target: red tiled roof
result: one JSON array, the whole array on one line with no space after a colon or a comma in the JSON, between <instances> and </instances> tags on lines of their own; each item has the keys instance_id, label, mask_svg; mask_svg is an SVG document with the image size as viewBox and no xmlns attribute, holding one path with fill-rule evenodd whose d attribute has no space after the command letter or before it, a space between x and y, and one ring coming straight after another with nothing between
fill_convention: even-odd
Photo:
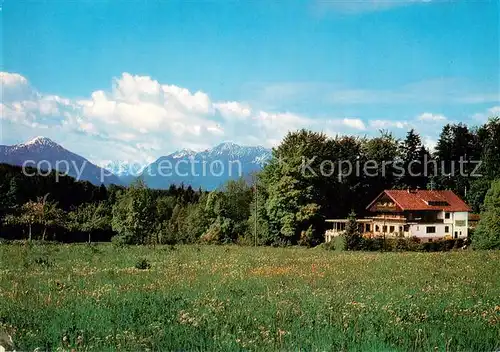
<instances>
[{"instance_id":1,"label":"red tiled roof","mask_svg":"<svg viewBox=\"0 0 500 352\"><path fill-rule=\"evenodd\" d=\"M393 200L403 211L410 210L430 210L455 212L460 211L460 212L471 211L471 208L459 197L452 191L445 190L385 190L366 208L369 209L381 196L385 194ZM439 205L432 205L432 202L445 202L449 205L437 204ZM430 200L431 204L428 203Z\"/></svg>"}]
</instances>

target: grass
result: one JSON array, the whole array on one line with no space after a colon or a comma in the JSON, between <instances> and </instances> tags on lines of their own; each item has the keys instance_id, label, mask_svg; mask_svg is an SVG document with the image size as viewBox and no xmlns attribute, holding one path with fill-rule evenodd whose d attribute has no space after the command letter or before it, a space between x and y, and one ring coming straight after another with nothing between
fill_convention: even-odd
<instances>
[{"instance_id":1,"label":"grass","mask_svg":"<svg viewBox=\"0 0 500 352\"><path fill-rule=\"evenodd\" d=\"M463 351L493 351L500 348L500 252L470 251L443 253L342 253L313 249L248 248L233 246L126 247L118 248L108 245L11 245L0 245L0 326L11 334L18 349L65 350L203 350L281 350L418 351L422 350ZM144 260L152 266L148 270L137 269L135 264Z\"/></svg>"}]
</instances>

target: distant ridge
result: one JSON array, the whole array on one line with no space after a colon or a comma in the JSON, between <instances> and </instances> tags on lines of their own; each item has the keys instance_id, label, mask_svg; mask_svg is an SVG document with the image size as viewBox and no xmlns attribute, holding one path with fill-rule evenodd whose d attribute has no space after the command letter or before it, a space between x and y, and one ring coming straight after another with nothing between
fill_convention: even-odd
<instances>
[{"instance_id":1,"label":"distant ridge","mask_svg":"<svg viewBox=\"0 0 500 352\"><path fill-rule=\"evenodd\" d=\"M260 146L241 146L234 143L229 142L219 144L213 148L200 152L184 149L159 158L154 162L146 167L141 176L149 187L154 188L163 189L167 188L172 184L181 185L179 184L189 185L195 188L201 188L209 190L215 189L221 186L230 179L247 178L253 173L261 170L271 157L271 150ZM160 171L162 167L165 171L171 164L172 172L168 175L160 176Z\"/></svg>"}]
</instances>

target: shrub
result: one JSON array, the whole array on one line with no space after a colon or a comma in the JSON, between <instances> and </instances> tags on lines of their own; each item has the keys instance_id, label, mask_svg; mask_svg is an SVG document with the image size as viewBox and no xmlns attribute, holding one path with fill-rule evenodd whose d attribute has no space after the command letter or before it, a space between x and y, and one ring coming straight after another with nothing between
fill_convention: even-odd
<instances>
[{"instance_id":1,"label":"shrub","mask_svg":"<svg viewBox=\"0 0 500 352\"><path fill-rule=\"evenodd\" d=\"M335 244L333 240L332 241L323 243L318 246L316 246L325 250L335 250Z\"/></svg>"},{"instance_id":2,"label":"shrub","mask_svg":"<svg viewBox=\"0 0 500 352\"><path fill-rule=\"evenodd\" d=\"M347 250L346 240L344 236L336 236L332 241L333 245L336 251L343 251Z\"/></svg>"},{"instance_id":3,"label":"shrub","mask_svg":"<svg viewBox=\"0 0 500 352\"><path fill-rule=\"evenodd\" d=\"M236 242L238 245L243 246L254 246L255 244L255 239L253 236L253 234L244 234L246 235L239 236Z\"/></svg>"},{"instance_id":4,"label":"shrub","mask_svg":"<svg viewBox=\"0 0 500 352\"><path fill-rule=\"evenodd\" d=\"M444 240L422 243L418 246L418 250L421 251L429 252L448 251L455 249L461 248L464 244L464 240L462 239L448 239Z\"/></svg>"},{"instance_id":5,"label":"shrub","mask_svg":"<svg viewBox=\"0 0 500 352\"><path fill-rule=\"evenodd\" d=\"M373 238L363 238L362 243L362 249L368 251L379 251L383 249L384 247L384 239L382 238L377 237Z\"/></svg>"},{"instance_id":6,"label":"shrub","mask_svg":"<svg viewBox=\"0 0 500 352\"><path fill-rule=\"evenodd\" d=\"M312 226L308 226L310 227L306 230L301 232L300 238L298 242L299 245L304 246L310 247L314 245L314 232Z\"/></svg>"},{"instance_id":7,"label":"shrub","mask_svg":"<svg viewBox=\"0 0 500 352\"><path fill-rule=\"evenodd\" d=\"M396 247L397 241L396 239L392 238L386 238L385 241L382 237L382 250L385 251L394 251Z\"/></svg>"},{"instance_id":8,"label":"shrub","mask_svg":"<svg viewBox=\"0 0 500 352\"><path fill-rule=\"evenodd\" d=\"M135 264L135 268L136 268L140 270L147 270L151 268L151 265L147 259L143 258L142 258Z\"/></svg>"},{"instance_id":9,"label":"shrub","mask_svg":"<svg viewBox=\"0 0 500 352\"><path fill-rule=\"evenodd\" d=\"M411 237L408 241L408 250L411 251L417 251L419 248L419 244L420 246L421 241L419 238L414 236L415 237Z\"/></svg>"},{"instance_id":10,"label":"shrub","mask_svg":"<svg viewBox=\"0 0 500 352\"><path fill-rule=\"evenodd\" d=\"M462 248L465 243L464 239L452 239L437 241L421 243L420 239L416 237L408 238L394 238L384 239L380 237L376 237L374 238L364 238L361 245L361 249L367 251L379 251L383 250L390 251L423 251L428 252L447 251Z\"/></svg>"},{"instance_id":11,"label":"shrub","mask_svg":"<svg viewBox=\"0 0 500 352\"><path fill-rule=\"evenodd\" d=\"M127 239L124 236L116 235L111 238L111 242L114 246L119 247L123 247L127 245L128 243Z\"/></svg>"},{"instance_id":12,"label":"shrub","mask_svg":"<svg viewBox=\"0 0 500 352\"><path fill-rule=\"evenodd\" d=\"M407 251L409 250L408 239L402 238L398 238L397 240L396 238L394 249L397 251Z\"/></svg>"}]
</instances>

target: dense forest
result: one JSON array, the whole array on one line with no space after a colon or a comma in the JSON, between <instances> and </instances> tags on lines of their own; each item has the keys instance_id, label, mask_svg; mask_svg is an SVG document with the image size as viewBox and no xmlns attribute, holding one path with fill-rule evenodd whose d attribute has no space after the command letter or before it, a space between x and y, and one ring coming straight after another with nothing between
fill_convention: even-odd
<instances>
[{"instance_id":1,"label":"dense forest","mask_svg":"<svg viewBox=\"0 0 500 352\"><path fill-rule=\"evenodd\" d=\"M348 136L329 137L321 133L304 130L290 132L274 150L272 158L262 171L252 176L252 182L245 180L230 181L218 190L208 192L188 186L172 186L167 190L150 190L140 180L130 187L106 186L97 187L87 182L78 182L69 177L44 176L25 177L18 166L0 165L0 237L7 239L37 239L73 242L113 241L118 244L233 243L253 245L301 245L314 246L322 242L326 218L341 218L353 214L363 216L367 205L384 189L401 188L451 189L468 201L474 211L484 215L476 233L483 248L500 247L500 192L499 188L500 168L500 119L492 118L483 126L471 128L463 124L449 124L443 127L434 151L427 150L417 132L410 130L404 139L399 140L385 130L373 138ZM356 166L369 164L371 172L366 172Z\"/></svg>"}]
</instances>

